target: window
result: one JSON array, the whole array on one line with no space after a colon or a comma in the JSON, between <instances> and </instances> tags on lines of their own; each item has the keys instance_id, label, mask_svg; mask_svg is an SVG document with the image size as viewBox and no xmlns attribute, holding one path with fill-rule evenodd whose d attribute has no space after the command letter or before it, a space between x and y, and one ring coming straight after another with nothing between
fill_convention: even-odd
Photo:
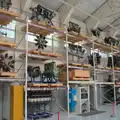
<instances>
[{"instance_id":1,"label":"window","mask_svg":"<svg viewBox=\"0 0 120 120\"><path fill-rule=\"evenodd\" d=\"M6 34L6 37L11 38L15 38L15 31L16 21L12 21L9 25L5 26L3 26L0 30L1 32Z\"/></svg>"}]
</instances>

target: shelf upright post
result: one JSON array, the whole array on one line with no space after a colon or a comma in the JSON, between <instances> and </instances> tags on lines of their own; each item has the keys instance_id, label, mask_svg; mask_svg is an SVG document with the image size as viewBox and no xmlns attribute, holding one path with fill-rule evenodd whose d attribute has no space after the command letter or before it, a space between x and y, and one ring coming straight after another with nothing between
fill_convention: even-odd
<instances>
[{"instance_id":1,"label":"shelf upright post","mask_svg":"<svg viewBox=\"0 0 120 120\"><path fill-rule=\"evenodd\" d=\"M15 36L14 43L17 43L17 26L15 26ZM14 61L16 58L16 52L14 52ZM15 69L14 67L14 73L15 71L16 67Z\"/></svg>"},{"instance_id":2,"label":"shelf upright post","mask_svg":"<svg viewBox=\"0 0 120 120\"><path fill-rule=\"evenodd\" d=\"M69 104L69 65L68 61L69 63L68 52L68 32L66 27L66 34L65 32L66 36L66 65L67 67L66 68L67 72L66 70L67 74L67 105L68 115L68 117L70 113Z\"/></svg>"},{"instance_id":3,"label":"shelf upright post","mask_svg":"<svg viewBox=\"0 0 120 120\"><path fill-rule=\"evenodd\" d=\"M26 48L26 55L25 68L25 120L27 120L27 86L28 88L27 83L28 75L27 74L28 60L28 32L29 22L27 17L26 22L26 31L25 40L26 46L25 44Z\"/></svg>"},{"instance_id":4,"label":"shelf upright post","mask_svg":"<svg viewBox=\"0 0 120 120\"><path fill-rule=\"evenodd\" d=\"M54 53L54 37L53 36L55 35L52 35L52 53Z\"/></svg>"},{"instance_id":5,"label":"shelf upright post","mask_svg":"<svg viewBox=\"0 0 120 120\"><path fill-rule=\"evenodd\" d=\"M94 83L95 81L94 88L94 105L96 109L98 108L97 105L97 90L96 77L96 64L94 51L95 49L95 44L93 39L93 47L92 45L93 51L93 67L94 71L93 69L94 75L93 74L94 78Z\"/></svg>"},{"instance_id":6,"label":"shelf upright post","mask_svg":"<svg viewBox=\"0 0 120 120\"><path fill-rule=\"evenodd\" d=\"M112 67L113 79L114 85L113 83L114 93L114 103L115 107L114 105L115 109L114 108L115 112L114 112L116 115L116 92L115 79L115 73L114 69L115 71L114 67L115 68L114 64L114 60L113 55L114 55L113 51L113 47L112 46L114 45L111 45L111 49L112 57Z\"/></svg>"}]
</instances>

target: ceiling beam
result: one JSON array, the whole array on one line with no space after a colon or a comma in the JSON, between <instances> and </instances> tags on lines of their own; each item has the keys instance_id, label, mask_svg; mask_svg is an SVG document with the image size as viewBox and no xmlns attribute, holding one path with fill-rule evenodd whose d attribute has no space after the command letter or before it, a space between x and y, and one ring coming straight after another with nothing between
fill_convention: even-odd
<instances>
[{"instance_id":1,"label":"ceiling beam","mask_svg":"<svg viewBox=\"0 0 120 120\"><path fill-rule=\"evenodd\" d=\"M112 22L110 24L112 25L120 19L120 16ZM106 27L102 29L104 31L110 28L110 26L108 24Z\"/></svg>"},{"instance_id":2,"label":"ceiling beam","mask_svg":"<svg viewBox=\"0 0 120 120\"><path fill-rule=\"evenodd\" d=\"M28 11L31 6L32 0L22 0L22 10L24 11Z\"/></svg>"},{"instance_id":3,"label":"ceiling beam","mask_svg":"<svg viewBox=\"0 0 120 120\"><path fill-rule=\"evenodd\" d=\"M107 0L99 6L93 13L90 14L93 15L102 7L110 0ZM89 15L83 22L86 22L90 17Z\"/></svg>"},{"instance_id":4,"label":"ceiling beam","mask_svg":"<svg viewBox=\"0 0 120 120\"><path fill-rule=\"evenodd\" d=\"M64 21L63 24L67 25L74 11L74 8L71 8Z\"/></svg>"}]
</instances>

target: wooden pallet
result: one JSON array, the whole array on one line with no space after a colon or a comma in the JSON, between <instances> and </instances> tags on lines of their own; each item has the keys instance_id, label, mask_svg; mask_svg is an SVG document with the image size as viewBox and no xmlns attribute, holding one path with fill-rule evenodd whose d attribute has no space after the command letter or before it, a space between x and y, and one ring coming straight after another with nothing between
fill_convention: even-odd
<instances>
[{"instance_id":1,"label":"wooden pallet","mask_svg":"<svg viewBox=\"0 0 120 120\"><path fill-rule=\"evenodd\" d=\"M111 52L111 47L111 46L104 43L98 42L99 41L94 41L94 49L98 49L102 51ZM93 44L90 40L89 42L85 43L84 45L88 46L92 48ZM113 52L119 51L119 48L117 47L112 47L113 48Z\"/></svg>"},{"instance_id":2,"label":"wooden pallet","mask_svg":"<svg viewBox=\"0 0 120 120\"><path fill-rule=\"evenodd\" d=\"M35 83L31 83L27 85L29 86L27 87L50 87L48 88L55 87L62 87L64 85L61 83L51 84L47 84L41 83L39 84Z\"/></svg>"},{"instance_id":3,"label":"wooden pallet","mask_svg":"<svg viewBox=\"0 0 120 120\"><path fill-rule=\"evenodd\" d=\"M88 37L86 36L81 35L78 35L74 36L68 36L68 41L73 43L82 41L87 40L88 40ZM62 40L66 41L66 35L64 34L65 35L61 35L58 37Z\"/></svg>"},{"instance_id":4,"label":"wooden pallet","mask_svg":"<svg viewBox=\"0 0 120 120\"><path fill-rule=\"evenodd\" d=\"M17 17L19 17L19 15L18 14L13 12L14 11L7 11L3 9L0 9L0 25L6 25L10 23L11 21Z\"/></svg>"},{"instance_id":5,"label":"wooden pallet","mask_svg":"<svg viewBox=\"0 0 120 120\"><path fill-rule=\"evenodd\" d=\"M64 85L62 83L58 83L56 84L52 84L49 86L54 87L62 87Z\"/></svg>"},{"instance_id":6,"label":"wooden pallet","mask_svg":"<svg viewBox=\"0 0 120 120\"><path fill-rule=\"evenodd\" d=\"M112 70L112 68L108 67L105 68L107 70ZM104 69L104 68L103 69Z\"/></svg>"},{"instance_id":7,"label":"wooden pallet","mask_svg":"<svg viewBox=\"0 0 120 120\"><path fill-rule=\"evenodd\" d=\"M120 71L120 68L119 67L115 67L114 70L116 70Z\"/></svg>"},{"instance_id":8,"label":"wooden pallet","mask_svg":"<svg viewBox=\"0 0 120 120\"><path fill-rule=\"evenodd\" d=\"M14 72L0 72L0 77L16 77L16 73Z\"/></svg>"},{"instance_id":9,"label":"wooden pallet","mask_svg":"<svg viewBox=\"0 0 120 120\"><path fill-rule=\"evenodd\" d=\"M75 81L90 81L90 78L86 77L81 77L79 78L73 78L70 80Z\"/></svg>"},{"instance_id":10,"label":"wooden pallet","mask_svg":"<svg viewBox=\"0 0 120 120\"><path fill-rule=\"evenodd\" d=\"M54 53L42 52L38 50L30 50L29 53L32 54L39 55L52 57L57 57L55 58L59 57L63 57L62 56L61 54Z\"/></svg>"},{"instance_id":11,"label":"wooden pallet","mask_svg":"<svg viewBox=\"0 0 120 120\"><path fill-rule=\"evenodd\" d=\"M0 41L0 46L10 47L13 48L11 47L16 47L16 43L12 42L10 42Z\"/></svg>"},{"instance_id":12,"label":"wooden pallet","mask_svg":"<svg viewBox=\"0 0 120 120\"><path fill-rule=\"evenodd\" d=\"M28 59L31 60L36 60L43 61L50 60L47 58L41 58L43 57L40 58L36 56L33 56L33 54L28 54ZM25 53L24 53L19 56L23 59L25 59L26 55Z\"/></svg>"},{"instance_id":13,"label":"wooden pallet","mask_svg":"<svg viewBox=\"0 0 120 120\"><path fill-rule=\"evenodd\" d=\"M120 82L115 82L116 85L120 86Z\"/></svg>"},{"instance_id":14,"label":"wooden pallet","mask_svg":"<svg viewBox=\"0 0 120 120\"><path fill-rule=\"evenodd\" d=\"M34 21L30 23L28 29L28 31L35 34L39 34L45 36L55 32L56 31L62 31L62 29L60 28L58 28L54 26L50 26L45 24L46 23ZM24 26L22 30L25 31L26 31L26 25L25 28Z\"/></svg>"},{"instance_id":15,"label":"wooden pallet","mask_svg":"<svg viewBox=\"0 0 120 120\"><path fill-rule=\"evenodd\" d=\"M29 82L28 87L49 87L49 84L45 84L41 83L41 84L34 83L30 83Z\"/></svg>"},{"instance_id":16,"label":"wooden pallet","mask_svg":"<svg viewBox=\"0 0 120 120\"><path fill-rule=\"evenodd\" d=\"M73 63L69 63L70 66L79 67L83 67L90 68L92 66L89 64L81 64ZM57 65L57 67L63 67L67 65L65 64L61 64Z\"/></svg>"},{"instance_id":17,"label":"wooden pallet","mask_svg":"<svg viewBox=\"0 0 120 120\"><path fill-rule=\"evenodd\" d=\"M75 63L71 63L68 65L79 67L91 67L91 65L89 64L79 64Z\"/></svg>"}]
</instances>

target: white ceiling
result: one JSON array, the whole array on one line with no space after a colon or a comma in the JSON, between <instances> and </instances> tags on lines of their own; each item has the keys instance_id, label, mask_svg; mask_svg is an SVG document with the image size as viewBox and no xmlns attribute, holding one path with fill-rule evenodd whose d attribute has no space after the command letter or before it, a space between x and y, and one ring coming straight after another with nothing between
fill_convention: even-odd
<instances>
[{"instance_id":1,"label":"white ceiling","mask_svg":"<svg viewBox=\"0 0 120 120\"><path fill-rule=\"evenodd\" d=\"M54 10L56 11L61 5L62 3L58 0L32 0L36 3L38 3L49 8L49 9Z\"/></svg>"},{"instance_id":2,"label":"white ceiling","mask_svg":"<svg viewBox=\"0 0 120 120\"><path fill-rule=\"evenodd\" d=\"M104 0L80 0L80 4L76 5L78 6L75 6L91 14L92 13L100 6L106 1ZM76 11L75 11L73 16L82 18L82 20L84 20L89 16L87 15L86 15L83 13L79 11L80 12ZM79 14L78 15L78 13L79 13Z\"/></svg>"},{"instance_id":3,"label":"white ceiling","mask_svg":"<svg viewBox=\"0 0 120 120\"><path fill-rule=\"evenodd\" d=\"M100 19L103 18L101 19L105 19L106 23L107 22L110 24L116 25L117 28L117 24L120 23L119 21L120 19L116 20L116 19L120 17L120 4L117 3L120 3L115 1L120 1L120 0L64 0L62 1L68 2L68 3L73 5L73 4L75 5L76 3L76 6L84 11L85 11L95 16ZM67 5L62 3L62 2L59 1L61 0L33 0L34 2L38 4L39 3L48 8L52 10L53 10L57 11L59 8L60 16L60 17L66 17L70 10L70 9L67 8L68 7ZM89 15L86 15L78 10L75 10L73 14L72 13L72 17L78 20L81 20L88 23L90 21L92 21L90 17L87 16ZM108 26L104 21L104 20L103 20L102 24L101 22L101 27L104 28L108 27ZM116 13L119 12L119 13L114 15L112 14ZM63 8L67 7L66 8L68 9L63 9ZM116 3L118 4L116 6L115 2ZM107 18L107 19L104 18L108 17ZM66 18L62 19L64 20ZM95 24L94 21L93 23Z\"/></svg>"}]
</instances>

